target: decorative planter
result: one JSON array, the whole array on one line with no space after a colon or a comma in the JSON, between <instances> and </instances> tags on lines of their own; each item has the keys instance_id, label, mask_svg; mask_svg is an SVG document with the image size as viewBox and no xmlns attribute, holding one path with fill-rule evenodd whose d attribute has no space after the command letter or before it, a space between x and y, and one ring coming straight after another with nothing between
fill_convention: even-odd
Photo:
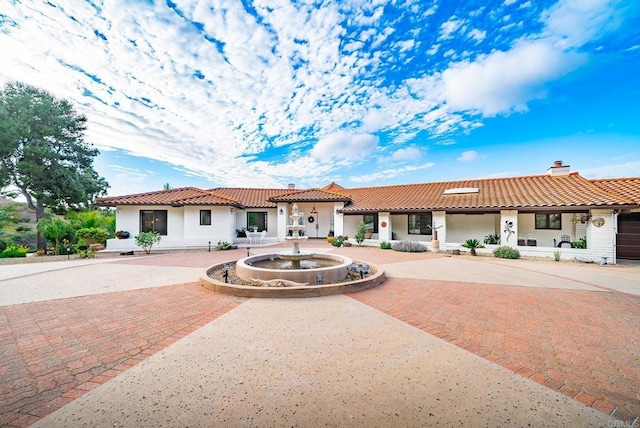
<instances>
[{"instance_id":1,"label":"decorative planter","mask_svg":"<svg viewBox=\"0 0 640 428\"><path fill-rule=\"evenodd\" d=\"M127 231L119 231L115 233L116 238L121 239L127 239L130 237L130 233Z\"/></svg>"}]
</instances>

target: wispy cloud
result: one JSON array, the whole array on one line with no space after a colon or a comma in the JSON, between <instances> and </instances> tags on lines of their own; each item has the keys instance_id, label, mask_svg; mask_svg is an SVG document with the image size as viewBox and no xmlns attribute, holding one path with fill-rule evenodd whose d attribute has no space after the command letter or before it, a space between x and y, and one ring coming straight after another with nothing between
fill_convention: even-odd
<instances>
[{"instance_id":1,"label":"wispy cloud","mask_svg":"<svg viewBox=\"0 0 640 428\"><path fill-rule=\"evenodd\" d=\"M472 162L477 160L481 157L477 151L471 150L472 151L468 151L462 152L462 153L457 159L458 161L463 162Z\"/></svg>"},{"instance_id":2,"label":"wispy cloud","mask_svg":"<svg viewBox=\"0 0 640 428\"><path fill-rule=\"evenodd\" d=\"M59 96L71 99L88 118L87 139L102 150L119 150L134 156L156 159L216 184L270 186L340 176L348 159L361 159L364 166L376 167L377 153L390 153L394 162L413 162L424 150L424 141L440 141L439 146L481 126L483 118L527 110L529 101L546 97L548 84L586 63L587 54L578 53L578 48L620 25L619 1L560 1L543 12L532 3L509 0L497 5L445 10L438 2L328 1L319 6L303 2L225 2L219 9L197 0L151 3L116 0L102 4L79 0L70 7L52 2L11 2L3 7L0 36L3 53L0 81L19 80L48 89ZM265 152L287 148L289 156L265 158ZM507 9L510 16L508 29L499 30Z\"/></svg>"}]
</instances>

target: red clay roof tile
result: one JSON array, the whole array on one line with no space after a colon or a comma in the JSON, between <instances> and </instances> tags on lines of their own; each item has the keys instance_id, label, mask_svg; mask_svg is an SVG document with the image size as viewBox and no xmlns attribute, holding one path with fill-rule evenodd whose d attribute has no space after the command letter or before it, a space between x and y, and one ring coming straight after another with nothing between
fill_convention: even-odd
<instances>
[{"instance_id":1,"label":"red clay roof tile","mask_svg":"<svg viewBox=\"0 0 640 428\"><path fill-rule=\"evenodd\" d=\"M110 197L97 198L95 204L99 206L134 205L171 205L175 206L182 205L212 205L241 206L238 200L219 194L193 187L180 188L150 192L129 195Z\"/></svg>"},{"instance_id":2,"label":"red clay roof tile","mask_svg":"<svg viewBox=\"0 0 640 428\"><path fill-rule=\"evenodd\" d=\"M589 180L604 191L621 196L634 201L635 203L640 204L640 177L633 177L629 178L621 178L601 179Z\"/></svg>"},{"instance_id":3,"label":"red clay roof tile","mask_svg":"<svg viewBox=\"0 0 640 428\"><path fill-rule=\"evenodd\" d=\"M353 203L345 207L344 212L349 213L377 211L388 211L393 212L427 210L495 210L513 208L556 208L634 205L632 200L605 192L574 172L570 175L553 177L548 175L530 176L493 179L482 179L375 187L346 189L352 197ZM445 194L445 189L478 188L478 193Z\"/></svg>"}]
</instances>

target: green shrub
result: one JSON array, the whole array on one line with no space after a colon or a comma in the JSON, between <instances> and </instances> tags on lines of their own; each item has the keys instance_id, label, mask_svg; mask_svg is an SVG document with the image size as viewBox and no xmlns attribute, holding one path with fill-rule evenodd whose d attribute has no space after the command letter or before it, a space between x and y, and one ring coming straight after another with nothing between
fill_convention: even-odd
<instances>
[{"instance_id":1,"label":"green shrub","mask_svg":"<svg viewBox=\"0 0 640 428\"><path fill-rule=\"evenodd\" d=\"M88 245L100 243L103 244L107 239L110 235L109 231L103 228L95 227L90 227L88 228L83 228L76 231L75 234L78 239L83 239L84 243Z\"/></svg>"},{"instance_id":2,"label":"green shrub","mask_svg":"<svg viewBox=\"0 0 640 428\"><path fill-rule=\"evenodd\" d=\"M26 257L26 254L30 251L29 247L17 244L9 244L0 254L0 258L9 258Z\"/></svg>"},{"instance_id":3,"label":"green shrub","mask_svg":"<svg viewBox=\"0 0 640 428\"><path fill-rule=\"evenodd\" d=\"M494 256L498 258L513 259L519 259L520 257L520 253L518 250L508 246L503 246L496 248L493 252Z\"/></svg>"},{"instance_id":4,"label":"green shrub","mask_svg":"<svg viewBox=\"0 0 640 428\"><path fill-rule=\"evenodd\" d=\"M366 227L364 221L360 221L355 237L356 243L360 246L365 239L366 229Z\"/></svg>"},{"instance_id":5,"label":"green shrub","mask_svg":"<svg viewBox=\"0 0 640 428\"><path fill-rule=\"evenodd\" d=\"M25 246L34 250L37 246L37 236L35 232L31 231L27 232L23 232L6 238L12 240L14 244Z\"/></svg>"},{"instance_id":6,"label":"green shrub","mask_svg":"<svg viewBox=\"0 0 640 428\"><path fill-rule=\"evenodd\" d=\"M161 241L161 236L156 232L142 232L137 236L135 236L135 241L138 246L142 247L146 254L149 254L153 245Z\"/></svg>"},{"instance_id":7,"label":"green shrub","mask_svg":"<svg viewBox=\"0 0 640 428\"><path fill-rule=\"evenodd\" d=\"M380 248L383 249L391 249L392 247L391 243L387 242L388 241L384 241L380 243Z\"/></svg>"},{"instance_id":8,"label":"green shrub","mask_svg":"<svg viewBox=\"0 0 640 428\"><path fill-rule=\"evenodd\" d=\"M404 241L397 242L392 245L392 249L396 251L405 252L426 252L427 248L418 242L416 241L408 241L402 240Z\"/></svg>"},{"instance_id":9,"label":"green shrub","mask_svg":"<svg viewBox=\"0 0 640 428\"><path fill-rule=\"evenodd\" d=\"M14 229L18 232L22 232L29 231L32 229L30 227L26 226L19 225Z\"/></svg>"},{"instance_id":10,"label":"green shrub","mask_svg":"<svg viewBox=\"0 0 640 428\"><path fill-rule=\"evenodd\" d=\"M573 242L572 241L573 248L584 249L588 248L587 247L587 241L586 237L583 237L578 240Z\"/></svg>"},{"instance_id":11,"label":"green shrub","mask_svg":"<svg viewBox=\"0 0 640 428\"><path fill-rule=\"evenodd\" d=\"M232 248L232 246L229 242L223 241L218 241L216 246L218 250L228 250Z\"/></svg>"},{"instance_id":12,"label":"green shrub","mask_svg":"<svg viewBox=\"0 0 640 428\"><path fill-rule=\"evenodd\" d=\"M561 259L561 252L559 250L555 250L554 253L554 260L556 261L560 261Z\"/></svg>"},{"instance_id":13,"label":"green shrub","mask_svg":"<svg viewBox=\"0 0 640 428\"><path fill-rule=\"evenodd\" d=\"M484 248L484 245L480 243L477 239L468 239L460 246L470 249L471 256L476 256L476 249L483 248Z\"/></svg>"},{"instance_id":14,"label":"green shrub","mask_svg":"<svg viewBox=\"0 0 640 428\"><path fill-rule=\"evenodd\" d=\"M332 245L336 247L340 247L344 245L345 237L341 235L334 237L333 242L332 240Z\"/></svg>"}]
</instances>

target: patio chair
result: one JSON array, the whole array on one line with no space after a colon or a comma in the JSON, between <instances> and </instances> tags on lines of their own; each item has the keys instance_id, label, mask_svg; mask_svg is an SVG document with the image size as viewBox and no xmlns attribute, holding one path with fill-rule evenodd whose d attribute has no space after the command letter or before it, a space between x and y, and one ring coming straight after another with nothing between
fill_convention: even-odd
<instances>
[{"instance_id":1,"label":"patio chair","mask_svg":"<svg viewBox=\"0 0 640 428\"><path fill-rule=\"evenodd\" d=\"M560 248L564 245L562 244L568 244L569 249L570 248L573 248L573 244L571 243L570 236L565 234L566 235L562 235L560 241L557 245L558 248ZM556 242L556 241L554 238L554 247Z\"/></svg>"},{"instance_id":2,"label":"patio chair","mask_svg":"<svg viewBox=\"0 0 640 428\"><path fill-rule=\"evenodd\" d=\"M263 244L266 236L266 230L264 230L260 232L260 236L258 238L258 242L261 244Z\"/></svg>"}]
</instances>

